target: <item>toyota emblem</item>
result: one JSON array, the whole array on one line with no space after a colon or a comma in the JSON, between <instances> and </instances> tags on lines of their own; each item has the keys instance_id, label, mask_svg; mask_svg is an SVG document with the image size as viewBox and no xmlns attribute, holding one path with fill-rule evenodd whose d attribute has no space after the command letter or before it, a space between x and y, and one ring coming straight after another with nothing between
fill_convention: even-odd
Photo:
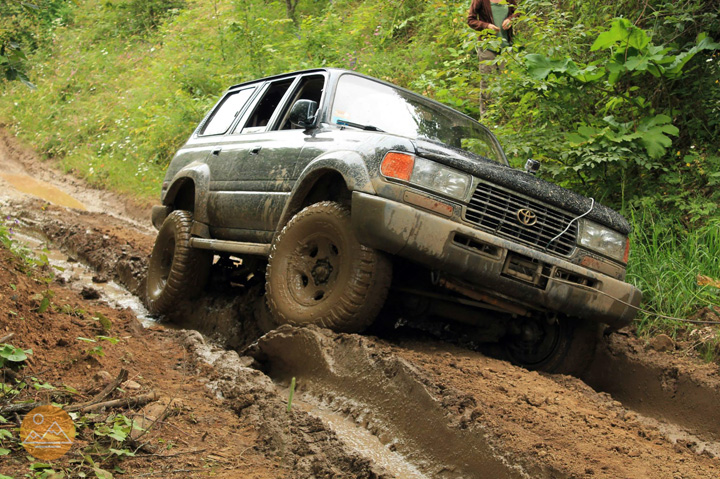
<instances>
[{"instance_id":1,"label":"toyota emblem","mask_svg":"<svg viewBox=\"0 0 720 479\"><path fill-rule=\"evenodd\" d=\"M518 220L521 224L526 226L530 226L534 225L537 221L537 215L532 211L528 209L525 208L518 210L516 215Z\"/></svg>"}]
</instances>

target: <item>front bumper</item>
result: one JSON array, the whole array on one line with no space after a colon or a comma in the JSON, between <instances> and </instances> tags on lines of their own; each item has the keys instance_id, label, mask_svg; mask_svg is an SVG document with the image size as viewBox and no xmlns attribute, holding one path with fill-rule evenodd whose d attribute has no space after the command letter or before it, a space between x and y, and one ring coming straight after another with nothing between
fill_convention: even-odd
<instances>
[{"instance_id":1,"label":"front bumper","mask_svg":"<svg viewBox=\"0 0 720 479\"><path fill-rule=\"evenodd\" d=\"M352 220L355 233L362 244L403 257L463 280L485 292L535 310L560 312L570 316L602 322L616 328L626 325L635 317L642 298L641 292L634 286L559 258L406 204L354 191L352 201Z\"/></svg>"}]
</instances>

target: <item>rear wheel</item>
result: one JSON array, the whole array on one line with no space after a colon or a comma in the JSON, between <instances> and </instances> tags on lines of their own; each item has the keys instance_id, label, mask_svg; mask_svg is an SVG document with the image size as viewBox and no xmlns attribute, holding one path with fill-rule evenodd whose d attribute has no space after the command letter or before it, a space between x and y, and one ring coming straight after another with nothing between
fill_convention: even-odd
<instances>
[{"instance_id":1,"label":"rear wheel","mask_svg":"<svg viewBox=\"0 0 720 479\"><path fill-rule=\"evenodd\" d=\"M212 261L212 255L210 251L195 249L190 246L191 230L193 217L191 212L182 210L175 210L165 220L158 233L148 266L146 290L146 304L149 311L153 314L164 314L170 312L178 301L199 295L207 282Z\"/></svg>"},{"instance_id":2,"label":"rear wheel","mask_svg":"<svg viewBox=\"0 0 720 479\"><path fill-rule=\"evenodd\" d=\"M266 275L266 292L267 304L274 320L280 324L306 325L314 324L345 332L357 332L370 325L384 304L391 281L391 263L384 253L365 247L358 242L352 230L349 208L334 202L321 202L309 206L293 217L273 242Z\"/></svg>"},{"instance_id":3,"label":"rear wheel","mask_svg":"<svg viewBox=\"0 0 720 479\"><path fill-rule=\"evenodd\" d=\"M596 322L556 315L537 315L530 318L519 319L512 325L510 333L503 339L504 350L511 362L529 369L555 373L580 375L588 368L593 358L601 332L602 325Z\"/></svg>"}]
</instances>

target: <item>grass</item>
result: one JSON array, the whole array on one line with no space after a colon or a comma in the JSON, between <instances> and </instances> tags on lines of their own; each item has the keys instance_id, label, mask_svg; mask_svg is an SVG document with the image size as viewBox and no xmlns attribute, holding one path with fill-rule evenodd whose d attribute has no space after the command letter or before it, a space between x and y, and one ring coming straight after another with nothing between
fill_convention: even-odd
<instances>
[{"instance_id":1,"label":"grass","mask_svg":"<svg viewBox=\"0 0 720 479\"><path fill-rule=\"evenodd\" d=\"M631 216L634 227L634 233L628 271L628 280L640 288L644 295L644 307L653 312L672 317L687 319L705 307L720 307L720 289L710 285L698 285L698 276L702 275L716 280L720 278L720 219L716 218L696 227L688 228L656 212L634 210ZM641 313L638 320L638 334L645 335L664 332L676 337L679 331L687 329L686 323L657 317L651 314Z\"/></svg>"},{"instance_id":2,"label":"grass","mask_svg":"<svg viewBox=\"0 0 720 479\"><path fill-rule=\"evenodd\" d=\"M53 22L52 41L30 56L31 80L39 87L33 92L18 82L0 85L0 121L55 164L99 187L119 191L144 200L157 197L168 161L227 86L271 74L319 66L354 69L433 96L471 114L477 88L475 38L462 20L468 6L463 2L399 2L338 0L322 7L318 2L299 3L299 31L286 18L284 2L245 0L190 1L157 28L139 33L125 30L122 12L103 0L76 2L67 22ZM691 230L657 213L635 210L631 219L635 229L628 279L644 291L644 308L661 314L686 318L705 306L719 304L718 289L697 286L697 274L720 280L720 219L702 219L705 225ZM684 325L641 313L638 324L641 335L661 331L674 333ZM520 108L514 113L530 125L536 112ZM540 151L556 139L535 135ZM523 163L530 150L513 152ZM511 148L516 142L511 135L505 145ZM529 91L522 99L537 94ZM506 81L518 79L506 74Z\"/></svg>"}]
</instances>

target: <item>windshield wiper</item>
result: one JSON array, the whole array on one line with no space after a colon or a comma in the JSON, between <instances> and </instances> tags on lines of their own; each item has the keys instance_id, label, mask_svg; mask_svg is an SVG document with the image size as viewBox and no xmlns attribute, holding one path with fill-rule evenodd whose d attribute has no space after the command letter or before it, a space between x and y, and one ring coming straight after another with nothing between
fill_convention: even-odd
<instances>
[{"instance_id":1,"label":"windshield wiper","mask_svg":"<svg viewBox=\"0 0 720 479\"><path fill-rule=\"evenodd\" d=\"M383 130L371 125L364 125L344 120L336 120L336 124L343 126L348 126L359 129L367 131L371 131L384 132Z\"/></svg>"}]
</instances>

